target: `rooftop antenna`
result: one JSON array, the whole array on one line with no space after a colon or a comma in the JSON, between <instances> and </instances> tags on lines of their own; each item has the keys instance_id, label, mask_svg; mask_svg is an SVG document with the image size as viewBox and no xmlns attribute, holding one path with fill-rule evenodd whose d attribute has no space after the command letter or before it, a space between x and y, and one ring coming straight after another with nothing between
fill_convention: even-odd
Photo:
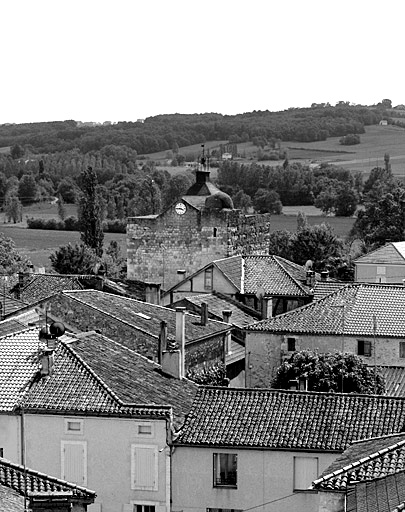
<instances>
[{"instance_id":1,"label":"rooftop antenna","mask_svg":"<svg viewBox=\"0 0 405 512\"><path fill-rule=\"evenodd\" d=\"M206 166L205 149L205 145L203 144L201 144L202 150L202 155L200 161L201 165L203 169L204 171Z\"/></svg>"}]
</instances>

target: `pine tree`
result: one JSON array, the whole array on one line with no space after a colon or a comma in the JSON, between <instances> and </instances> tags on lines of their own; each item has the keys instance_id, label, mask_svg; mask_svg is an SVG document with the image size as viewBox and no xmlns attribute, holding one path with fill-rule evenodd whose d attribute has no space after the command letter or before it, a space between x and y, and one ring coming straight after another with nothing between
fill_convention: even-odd
<instances>
[{"instance_id":1,"label":"pine tree","mask_svg":"<svg viewBox=\"0 0 405 512\"><path fill-rule=\"evenodd\" d=\"M99 258L103 253L103 243L104 235L102 227L101 211L100 204L96 187L97 185L97 176L91 167L89 167L81 173L82 195L79 202L79 220L81 228L81 239L83 243L92 249Z\"/></svg>"}]
</instances>

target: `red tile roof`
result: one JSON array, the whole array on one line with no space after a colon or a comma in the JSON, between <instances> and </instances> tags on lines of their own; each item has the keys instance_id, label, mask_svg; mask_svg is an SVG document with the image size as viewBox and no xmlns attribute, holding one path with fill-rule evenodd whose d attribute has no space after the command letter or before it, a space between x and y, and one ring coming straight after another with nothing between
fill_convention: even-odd
<instances>
[{"instance_id":1,"label":"red tile roof","mask_svg":"<svg viewBox=\"0 0 405 512\"><path fill-rule=\"evenodd\" d=\"M358 258L354 261L355 264L360 263L380 264L403 265L405 264L405 242L397 242L393 243L391 242L365 255Z\"/></svg>"},{"instance_id":2,"label":"red tile roof","mask_svg":"<svg viewBox=\"0 0 405 512\"><path fill-rule=\"evenodd\" d=\"M347 491L346 512L396 512L403 511L405 507L405 473L401 472L378 479L359 483L354 485L350 485Z\"/></svg>"},{"instance_id":3,"label":"red tile roof","mask_svg":"<svg viewBox=\"0 0 405 512\"><path fill-rule=\"evenodd\" d=\"M405 397L405 367L383 366L379 367L380 371L384 378L385 382L385 394L389 396Z\"/></svg>"},{"instance_id":4,"label":"red tile roof","mask_svg":"<svg viewBox=\"0 0 405 512\"><path fill-rule=\"evenodd\" d=\"M252 447L269 449L314 450L321 451L342 451L354 440L379 436L401 431L405 423L405 399L366 395L302 392L273 390L216 388L205 387L198 390L193 406L180 432L176 443L185 445L233 447Z\"/></svg>"},{"instance_id":5,"label":"red tile roof","mask_svg":"<svg viewBox=\"0 0 405 512\"><path fill-rule=\"evenodd\" d=\"M63 290L80 290L84 288L80 283L79 276L52 274L27 274L28 283L19 291L21 299L28 304L34 304Z\"/></svg>"},{"instance_id":6,"label":"red tile roof","mask_svg":"<svg viewBox=\"0 0 405 512\"><path fill-rule=\"evenodd\" d=\"M243 261L242 256L238 255L214 261L213 263L229 280L240 292L241 291L242 281L242 269Z\"/></svg>"},{"instance_id":7,"label":"red tile roof","mask_svg":"<svg viewBox=\"0 0 405 512\"><path fill-rule=\"evenodd\" d=\"M344 334L356 336L374 336L373 318L374 314L378 323L375 335L389 337L405 337L405 286L395 285L359 283L353 283L317 301L270 319L259 322L248 327L249 330L259 331L304 333L315 334L341 334L344 323Z\"/></svg>"}]
</instances>

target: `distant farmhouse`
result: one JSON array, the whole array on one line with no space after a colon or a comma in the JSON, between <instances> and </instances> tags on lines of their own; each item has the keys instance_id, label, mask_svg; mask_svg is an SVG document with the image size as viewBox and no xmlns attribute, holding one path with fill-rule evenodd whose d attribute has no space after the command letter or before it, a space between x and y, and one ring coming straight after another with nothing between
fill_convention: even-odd
<instances>
[{"instance_id":1,"label":"distant farmhouse","mask_svg":"<svg viewBox=\"0 0 405 512\"><path fill-rule=\"evenodd\" d=\"M246 215L239 210L235 209L231 198L211 183L209 177L210 173L205 166L205 159L202 157L202 163L196 173L196 183L192 185L185 195L160 214L134 217L128 218L127 235L127 275L129 280L149 281L154 280L160 282L165 291L177 283L177 271L182 268L187 276L214 260L244 253L266 254L270 229L270 214L254 215Z\"/></svg>"}]
</instances>

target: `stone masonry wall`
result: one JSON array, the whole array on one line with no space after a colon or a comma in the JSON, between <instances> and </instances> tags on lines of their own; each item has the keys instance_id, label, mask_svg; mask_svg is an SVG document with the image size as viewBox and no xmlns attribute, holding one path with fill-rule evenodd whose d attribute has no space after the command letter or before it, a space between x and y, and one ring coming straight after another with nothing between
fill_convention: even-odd
<instances>
[{"instance_id":1,"label":"stone masonry wall","mask_svg":"<svg viewBox=\"0 0 405 512\"><path fill-rule=\"evenodd\" d=\"M162 216L147 218L129 218L127 229L127 259L128 279L149 280L160 281L163 291L171 288L177 281L177 270L181 269L186 270L186 276L191 274L214 260L244 253L267 253L268 241L270 229L270 215L245 216L238 210L205 210L199 211L189 208L184 215L178 215L173 208L166 211Z\"/></svg>"}]
</instances>

